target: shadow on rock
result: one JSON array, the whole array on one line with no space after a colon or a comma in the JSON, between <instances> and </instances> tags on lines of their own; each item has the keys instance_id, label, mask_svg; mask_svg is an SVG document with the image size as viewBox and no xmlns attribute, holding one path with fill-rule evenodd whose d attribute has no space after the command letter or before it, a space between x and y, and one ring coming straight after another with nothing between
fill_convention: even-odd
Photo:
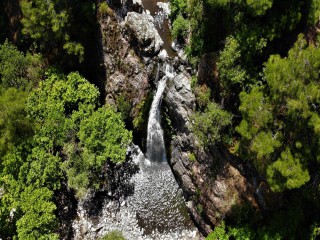
<instances>
[{"instance_id":1,"label":"shadow on rock","mask_svg":"<svg viewBox=\"0 0 320 240\"><path fill-rule=\"evenodd\" d=\"M75 192L67 186L66 182L61 182L61 189L56 193L54 197L54 201L57 207L56 214L59 220L59 234L62 240L63 239L72 239L74 234L72 226L72 220L74 220L75 219L77 215L77 211L78 203L75 197Z\"/></svg>"},{"instance_id":2,"label":"shadow on rock","mask_svg":"<svg viewBox=\"0 0 320 240\"><path fill-rule=\"evenodd\" d=\"M120 209L121 199L125 199L129 196L134 195L134 185L131 181L131 179L135 174L139 172L139 166L132 161L131 156L128 156L129 160L123 163L119 164L109 163L105 168L105 175L108 180L107 184L103 191L93 192L89 198L83 204L84 208L87 213L89 218L94 219L98 218L101 214L104 205L106 201L117 201Z\"/></svg>"}]
</instances>

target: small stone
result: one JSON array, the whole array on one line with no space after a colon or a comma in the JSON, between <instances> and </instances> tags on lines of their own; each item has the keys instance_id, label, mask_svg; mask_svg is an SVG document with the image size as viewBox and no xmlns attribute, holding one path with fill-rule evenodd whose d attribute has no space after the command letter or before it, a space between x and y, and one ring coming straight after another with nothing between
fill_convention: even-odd
<instances>
[{"instance_id":1,"label":"small stone","mask_svg":"<svg viewBox=\"0 0 320 240\"><path fill-rule=\"evenodd\" d=\"M81 235L83 235L87 234L87 233L89 229L89 227L87 223L85 223L80 226L80 231Z\"/></svg>"}]
</instances>

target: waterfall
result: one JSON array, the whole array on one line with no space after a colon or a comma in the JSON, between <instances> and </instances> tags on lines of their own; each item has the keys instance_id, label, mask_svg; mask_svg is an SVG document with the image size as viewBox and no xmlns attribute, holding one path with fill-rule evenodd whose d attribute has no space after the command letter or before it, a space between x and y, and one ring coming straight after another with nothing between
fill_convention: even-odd
<instances>
[{"instance_id":1,"label":"waterfall","mask_svg":"<svg viewBox=\"0 0 320 240\"><path fill-rule=\"evenodd\" d=\"M147 158L151 161L161 162L166 160L165 148L163 135L163 131L160 124L160 112L162 95L166 85L167 77L164 77L159 81L156 94L155 94L150 111L149 116L147 131L148 131L147 138Z\"/></svg>"},{"instance_id":2,"label":"waterfall","mask_svg":"<svg viewBox=\"0 0 320 240\"><path fill-rule=\"evenodd\" d=\"M164 48L167 52L169 57L161 58L158 63L158 71L156 76L157 85L149 115L147 130L147 149L145 154L140 150L139 146L133 145L128 149L128 153L129 159L118 171L117 179L119 186L114 186L114 190L115 194L111 191L104 197L102 206L90 200L91 205L81 201L78 205L79 218L75 219L73 224L75 231L75 239L99 239L107 233L116 230L120 231L126 239L153 240L193 240L198 239L198 232L189 215L185 200L169 164L166 160L166 154L164 140L164 134L161 125L161 103L167 83L176 76L176 72L171 63L169 63L176 54L171 47L171 39L169 25L165 15L159 7L162 3L157 5L157 0L142 0L145 8L149 10L154 17L156 10L162 17L161 26L157 27L159 33L165 44ZM145 7L148 6L153 9Z\"/></svg>"},{"instance_id":3,"label":"waterfall","mask_svg":"<svg viewBox=\"0 0 320 240\"><path fill-rule=\"evenodd\" d=\"M173 68L170 64L165 64L164 68L165 72L165 76L158 82L157 90L153 100L149 114L149 117L147 129L147 153L146 155L149 161L154 162L161 162L166 161L166 155L165 146L162 127L161 126L161 120L160 116L161 104L162 96L166 86L167 80L173 78L174 74Z\"/></svg>"}]
</instances>

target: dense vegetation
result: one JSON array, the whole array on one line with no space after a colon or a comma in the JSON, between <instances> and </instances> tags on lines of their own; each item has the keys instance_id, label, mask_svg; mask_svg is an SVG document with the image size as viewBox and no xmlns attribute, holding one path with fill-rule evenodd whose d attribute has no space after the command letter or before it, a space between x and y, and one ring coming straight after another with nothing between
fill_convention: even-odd
<instances>
[{"instance_id":1,"label":"dense vegetation","mask_svg":"<svg viewBox=\"0 0 320 240\"><path fill-rule=\"evenodd\" d=\"M204 60L203 55L211 56L216 64L213 68L213 74L200 78L194 88L197 97L198 111L194 116L194 131L202 142L206 145L220 140L235 154L243 159L251 162L259 172L260 176L268 183L272 191L279 193L286 198L286 203L279 209L271 209L262 220L251 214L240 221L228 220L211 234L207 239L315 239L319 232L319 190L320 130L320 113L319 109L320 99L320 63L319 36L320 2L316 0L304 1L278 0L204 0L200 1L184 0L171 0L172 6L173 35L177 41L183 44L191 62L196 65ZM232 131L223 130L226 124L232 124ZM292 226L299 226L299 231ZM230 115L234 116L230 123ZM212 107L218 104L222 107Z\"/></svg>"},{"instance_id":2,"label":"dense vegetation","mask_svg":"<svg viewBox=\"0 0 320 240\"><path fill-rule=\"evenodd\" d=\"M320 37L319 33L320 0L171 0L172 35L184 48L190 62L196 68L203 64L208 56L216 62L211 72L204 77L194 80L193 89L197 99L197 112L192 116L193 130L205 150L217 143L222 144L237 156L253 165L260 175L260 179L269 185L271 207L263 213L245 207L237 211L233 219L227 219L210 234L207 239L315 239L320 236L320 182L319 178L320 146ZM97 18L111 11L105 2L85 0L68 1L64 0L2 0L0 4L0 239L59 239L60 222L57 211L59 197L63 184L73 190L77 198L82 198L91 189L99 189L109 184L110 178L108 169L110 165L123 162L126 158L126 147L132 140L132 135L123 122L128 107L124 99L119 99L118 110L103 103L103 82L99 77L100 69L98 44L94 36L98 37L97 28ZM112 232L102 239L124 239L120 233ZM146 120L139 116L132 125L139 126ZM198 156L192 155L195 162Z\"/></svg>"},{"instance_id":3,"label":"dense vegetation","mask_svg":"<svg viewBox=\"0 0 320 240\"><path fill-rule=\"evenodd\" d=\"M24 52L20 50L6 38L11 37L6 28L1 28L0 57L0 191L0 239L58 239L59 222L56 211L61 187L67 182L69 188L74 190L78 198L83 197L89 189L97 189L108 184L109 178L106 167L112 163L120 163L126 160L126 147L131 143L132 135L125 127L122 116L112 106L100 104L100 90L77 72L70 72L79 64L78 70L82 70L80 63L87 61L84 47L81 43L80 34L86 35L91 23L87 22L81 29L81 33L75 34L73 18L78 17L73 14L74 9L81 7L80 16L94 17L95 5L89 1L75 1L70 5L65 1L32 1L22 0L19 5L23 16L21 20L21 39L12 39ZM5 26L12 16L1 13L1 26ZM13 3L8 1L3 3L9 5Z\"/></svg>"}]
</instances>

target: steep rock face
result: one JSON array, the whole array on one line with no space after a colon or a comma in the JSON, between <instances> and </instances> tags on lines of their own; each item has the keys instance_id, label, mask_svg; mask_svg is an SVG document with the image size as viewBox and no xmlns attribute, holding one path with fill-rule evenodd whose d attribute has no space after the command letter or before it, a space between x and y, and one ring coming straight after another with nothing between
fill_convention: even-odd
<instances>
[{"instance_id":1,"label":"steep rock face","mask_svg":"<svg viewBox=\"0 0 320 240\"><path fill-rule=\"evenodd\" d=\"M125 22L127 29L128 34L131 38L131 41L135 44L139 51L146 55L153 56L158 54L160 50L164 43L163 42L153 23L153 17L145 13L140 14L135 12L129 12L126 17Z\"/></svg>"},{"instance_id":2,"label":"steep rock face","mask_svg":"<svg viewBox=\"0 0 320 240\"><path fill-rule=\"evenodd\" d=\"M212 229L213 226L218 224L227 216L231 215L233 208L244 203L248 203L255 208L259 208L259 206L255 192L256 188L253 176L249 175L250 167L242 164L235 157L231 156L228 152L216 147L212 147L205 151L199 144L190 129L190 122L189 117L193 112L195 99L190 86L191 76L185 73L181 73L174 78L172 85L168 87L167 93L165 99L176 135L171 142L171 149L172 147L170 162L173 170L184 191L190 212L195 221L204 235L208 234Z\"/></svg>"},{"instance_id":3,"label":"steep rock face","mask_svg":"<svg viewBox=\"0 0 320 240\"><path fill-rule=\"evenodd\" d=\"M137 105L145 99L149 89L148 76L146 68L139 57L135 52L133 48L124 36L123 30L123 26L117 21L116 16L111 15L100 20L103 44L104 65L106 72L106 83L105 87L106 93L106 102L113 105L118 105L120 98L128 102L131 108L130 113L131 117L136 117L137 113Z\"/></svg>"},{"instance_id":4,"label":"steep rock face","mask_svg":"<svg viewBox=\"0 0 320 240\"><path fill-rule=\"evenodd\" d=\"M186 130L188 129L186 125L193 110L195 106L195 97L191 90L190 81L191 77L185 70L179 74L172 80L171 84L168 84L168 90L166 96L166 101L171 104L168 104L169 115L173 118L174 127Z\"/></svg>"}]
</instances>

